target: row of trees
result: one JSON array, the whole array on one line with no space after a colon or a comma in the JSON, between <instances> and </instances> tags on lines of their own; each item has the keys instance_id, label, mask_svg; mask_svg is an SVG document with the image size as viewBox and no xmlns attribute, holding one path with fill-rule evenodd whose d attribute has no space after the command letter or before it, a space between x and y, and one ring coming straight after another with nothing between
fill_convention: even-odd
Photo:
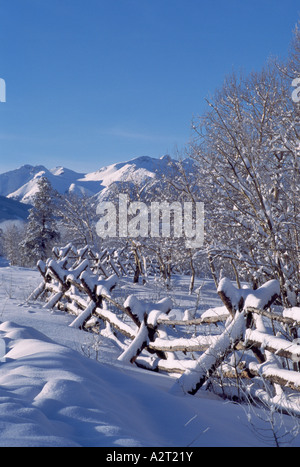
<instances>
[{"instance_id":1,"label":"row of trees","mask_svg":"<svg viewBox=\"0 0 300 467\"><path fill-rule=\"evenodd\" d=\"M289 56L285 63L280 63L276 60L270 60L262 71L245 76L234 73L226 79L223 86L208 102L208 111L194 122L193 127L196 135L189 154L198 164L197 174L206 206L206 251L213 270L219 265L231 267L236 275L238 284L242 278L252 282L255 288L269 278L277 278L280 282L283 305L290 306L300 304L300 140L300 104L293 87L300 77L300 29L296 28Z\"/></svg>"},{"instance_id":2,"label":"row of trees","mask_svg":"<svg viewBox=\"0 0 300 467\"><path fill-rule=\"evenodd\" d=\"M164 264L170 270L170 265L179 264L186 266L192 276L191 285L192 290L194 273L209 267L217 286L223 274L236 278L237 286L241 287L242 281L246 281L256 288L268 280L274 278L279 279L283 306L300 305L300 104L300 29L296 27L288 58L283 63L276 59L269 60L261 71L246 75L233 73L225 79L223 86L207 102L207 111L193 122L195 138L186 150L182 160L170 164L174 167L158 185L139 188L134 198L145 200L150 197L156 200L205 202L205 246L198 250L186 249L181 239L155 239L154 250L159 251ZM147 253L153 248L153 239L148 239L139 243L140 248Z\"/></svg>"},{"instance_id":3,"label":"row of trees","mask_svg":"<svg viewBox=\"0 0 300 467\"><path fill-rule=\"evenodd\" d=\"M209 268L217 285L224 271L236 278L238 288L244 279L255 288L273 277L280 281L283 304L289 306L300 304L300 99L295 99L294 84L300 76L300 30L296 28L288 59L283 63L273 60L268 61L263 70L246 76L234 73L226 79L222 88L208 101L207 111L192 123L196 138L186 150L183 160L169 161L170 169L161 180L152 179L144 187L134 183L112 185L110 192L111 199L116 199L119 193L127 193L130 201L180 201L205 202L205 243L202 249L186 249L184 238L127 238L118 240L118 247L130 247L136 261L136 280L143 272L143 265L149 256L154 256L160 265L163 277L168 281L172 269L177 266L183 271L191 273L191 291L196 273ZM4 249L10 261L14 261L17 250L17 261L27 265L49 256L53 245L60 240L60 244L71 241L77 246L91 245L97 248L100 240L95 231L96 200L89 198L80 198L70 195L60 196L54 193L47 180L41 179L40 186L24 232L17 231L15 226L3 237Z\"/></svg>"},{"instance_id":4,"label":"row of trees","mask_svg":"<svg viewBox=\"0 0 300 467\"><path fill-rule=\"evenodd\" d=\"M161 256L165 265L178 264L185 265L192 277L190 290L192 290L194 274L209 267L216 284L225 273L235 279L239 288L245 280L255 289L268 280L275 278L280 281L282 304L286 307L300 305L300 84L300 29L296 27L288 58L283 63L276 59L269 60L261 71L246 75L233 73L225 79L223 86L208 100L207 111L193 122L194 138L181 161L169 162L173 166L158 186L140 190L136 199L151 197L156 200L205 202L205 243L203 248L195 250L185 248L182 239L163 240L160 244ZM153 244L152 239L139 243L144 251L149 251ZM154 245L157 252L159 242Z\"/></svg>"},{"instance_id":5,"label":"row of trees","mask_svg":"<svg viewBox=\"0 0 300 467\"><path fill-rule=\"evenodd\" d=\"M38 183L38 191L34 198L33 205L26 225L18 224L9 225L2 232L2 245L5 255L12 265L29 266L35 266L39 259L46 260L51 254L53 246L65 244L72 242L78 249L88 245L98 251L101 245L121 253L126 250L126 258L130 257L135 266L134 282L138 282L141 278L146 279L148 271L159 271L165 283L169 284L172 272L177 271L191 273L191 281L190 292L194 287L195 276L198 271L194 252L186 247L187 239L183 236L177 238L159 235L155 237L127 236L123 238L103 239L99 238L96 231L96 222L99 217L96 212L97 198L80 197L70 194L60 195L54 191L46 178L41 178ZM174 200L182 202L189 199L184 193L179 194L173 187L181 164L175 163L170 159L170 166L172 175L165 180L157 179L149 183L146 190L133 183L115 184L109 191L109 199L117 204L119 195L127 193L128 203L142 201L148 204L154 200L159 203L165 201L168 207L170 201ZM170 210L165 212L170 218L170 229L173 234L175 218ZM130 216L136 219L136 231L139 232L139 216L134 213ZM161 218L160 223L165 219Z\"/></svg>"}]
</instances>

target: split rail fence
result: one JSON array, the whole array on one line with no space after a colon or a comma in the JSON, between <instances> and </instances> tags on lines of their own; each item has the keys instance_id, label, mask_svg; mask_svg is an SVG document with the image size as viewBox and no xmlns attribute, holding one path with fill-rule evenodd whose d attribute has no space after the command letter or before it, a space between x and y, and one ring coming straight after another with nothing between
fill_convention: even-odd
<instances>
[{"instance_id":1,"label":"split rail fence","mask_svg":"<svg viewBox=\"0 0 300 467\"><path fill-rule=\"evenodd\" d=\"M279 390L287 396L300 392L300 348L298 334L300 323L300 308L283 309L275 305L280 293L278 281L271 280L256 290L238 289L226 277L220 281L218 292L224 306L211 309L192 319L174 319L172 299L166 297L154 304L139 299L134 294L125 298L114 296L120 277L134 272L134 266L117 261L107 250L97 255L88 247L78 251L70 244L63 248L53 250L54 258L37 264L42 277L41 285L29 296L28 301L44 299L46 309L60 309L75 316L70 326L97 333L113 340L121 350L118 360L124 363L130 363L149 370L177 375L174 391L180 390L193 395L201 388L208 387L213 383L232 392L232 382L246 385L254 400L257 393L262 391L262 382L272 388L272 397L277 398Z\"/></svg>"}]
</instances>

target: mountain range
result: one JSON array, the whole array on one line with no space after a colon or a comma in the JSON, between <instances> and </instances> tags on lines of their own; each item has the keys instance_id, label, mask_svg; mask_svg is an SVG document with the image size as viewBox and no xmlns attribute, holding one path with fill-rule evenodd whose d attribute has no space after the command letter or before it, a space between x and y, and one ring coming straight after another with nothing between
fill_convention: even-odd
<instances>
[{"instance_id":1,"label":"mountain range","mask_svg":"<svg viewBox=\"0 0 300 467\"><path fill-rule=\"evenodd\" d=\"M46 177L50 182L53 188L61 194L68 193L73 193L79 195L96 196L102 199L108 198L112 189L115 185L122 184L128 188L130 184L142 188L149 182L155 185L155 181L160 184L164 174L170 173L176 161L167 155L158 159L144 156L127 161L113 164L103 167L96 172L88 173L80 173L64 167L57 167L53 169L48 169L42 165L34 166L30 165L26 165L6 173L0 174L0 220L7 219L22 219L26 218L29 206L33 201L34 196L38 190L38 180L42 177Z\"/></svg>"}]
</instances>

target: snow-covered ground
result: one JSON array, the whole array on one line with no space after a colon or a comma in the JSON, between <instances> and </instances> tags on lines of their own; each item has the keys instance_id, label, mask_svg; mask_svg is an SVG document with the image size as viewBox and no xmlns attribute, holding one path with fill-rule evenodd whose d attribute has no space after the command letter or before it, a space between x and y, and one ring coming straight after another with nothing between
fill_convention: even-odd
<instances>
[{"instance_id":1,"label":"snow-covered ground","mask_svg":"<svg viewBox=\"0 0 300 467\"><path fill-rule=\"evenodd\" d=\"M110 342L102 338L99 348L98 361L89 357L89 351L95 343L91 334L69 327L73 318L63 313L45 311L40 303L26 305L25 301L29 294L41 282L37 271L8 267L3 261L0 265L0 337L5 343L0 349L0 446L50 446L159 447L234 446L258 446L274 444L270 422L263 422L264 412L258 412L259 416L252 416L250 424L247 414L247 408L221 399L208 392L201 391L195 396L170 394L174 381L171 377L149 372L129 366L116 365L116 360L121 352ZM296 424L293 418L284 416L282 427L277 426L279 436L286 429L289 434L285 440L294 446L300 446L300 436L290 434ZM207 280L202 289L200 306L216 306L219 302L211 282ZM178 278L173 298L177 301L187 299L187 306L196 300L186 294L187 285ZM160 299L160 291L152 289L152 299ZM260 440L261 429L265 429L266 441ZM149 294L147 287L144 292Z\"/></svg>"}]
</instances>

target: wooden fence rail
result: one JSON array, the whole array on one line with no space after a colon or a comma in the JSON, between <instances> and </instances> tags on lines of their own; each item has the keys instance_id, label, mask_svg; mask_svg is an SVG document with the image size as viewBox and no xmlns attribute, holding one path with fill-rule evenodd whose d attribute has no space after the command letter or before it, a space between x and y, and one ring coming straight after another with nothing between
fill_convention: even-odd
<instances>
[{"instance_id":1,"label":"wooden fence rail","mask_svg":"<svg viewBox=\"0 0 300 467\"><path fill-rule=\"evenodd\" d=\"M285 391L300 391L300 346L298 340L298 328L300 324L300 308L277 311L270 308L280 295L279 285L276 280L270 281L257 290L245 289L237 289L227 278L221 281L218 290L223 306L208 310L194 319L173 319L171 313L173 306L172 299L166 298L155 303L139 300L134 294L122 301L113 296L120 277L120 267L117 273L108 275L107 260L105 270L103 267L103 254L96 255L88 248L78 251L71 245L54 251L55 259L37 263L43 280L28 300L36 300L43 297L46 309L58 308L75 316L70 326L87 330L111 338L117 343L121 350L118 360L124 363L130 363L153 371L178 374L173 390L195 394L213 378L232 378L251 382L251 388L259 378L281 387ZM228 365L228 360L234 352L239 354L238 366ZM112 271L117 270L115 262ZM227 369L223 370L225 364Z\"/></svg>"}]
</instances>

